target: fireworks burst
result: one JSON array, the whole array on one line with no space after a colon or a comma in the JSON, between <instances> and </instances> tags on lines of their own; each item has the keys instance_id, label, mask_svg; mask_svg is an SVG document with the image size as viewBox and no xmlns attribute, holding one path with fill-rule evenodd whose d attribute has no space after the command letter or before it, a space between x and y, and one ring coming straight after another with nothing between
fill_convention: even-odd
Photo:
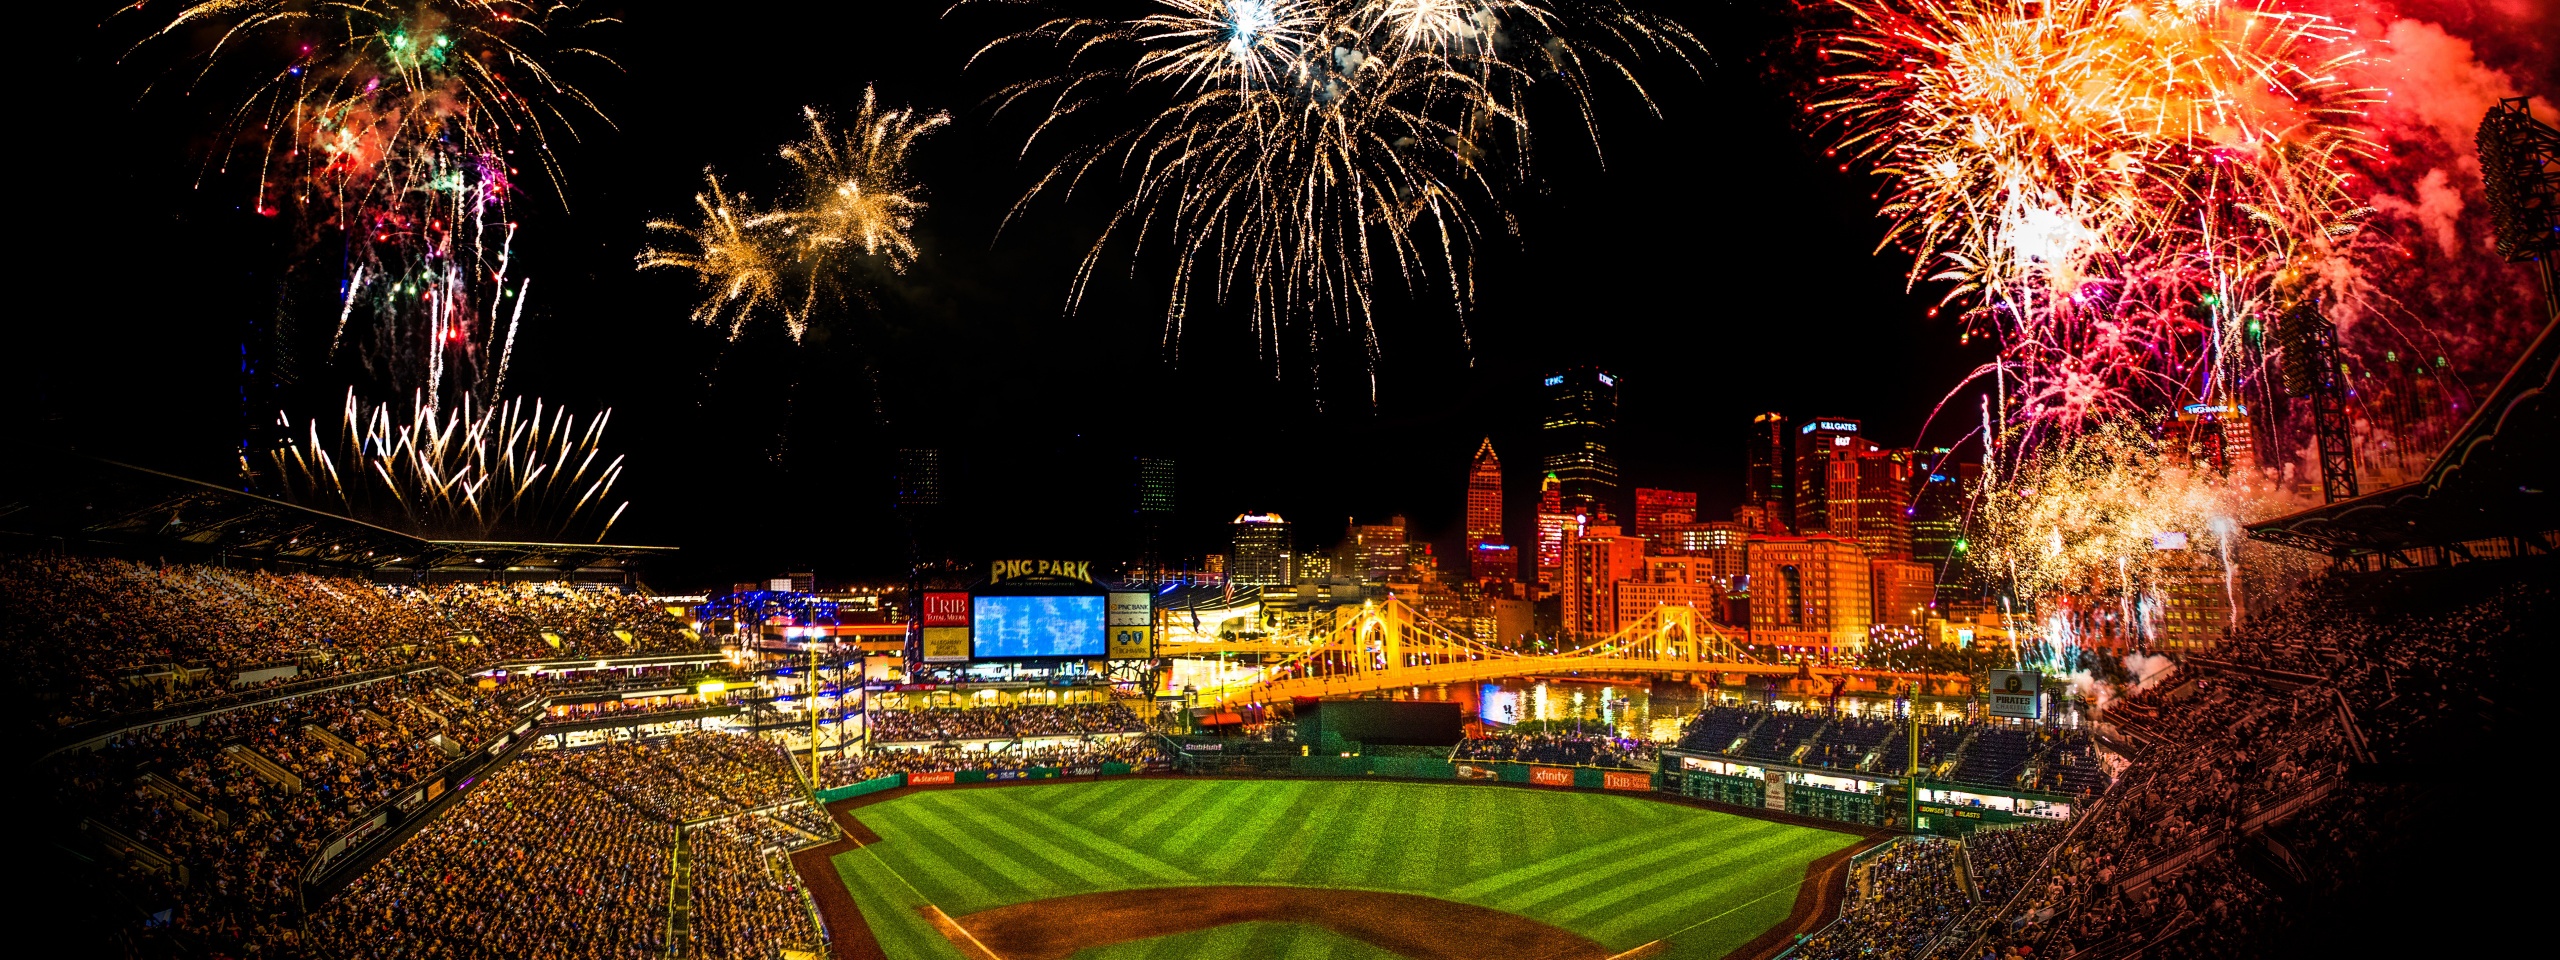
<instances>
[{"instance_id":1,"label":"fireworks burst","mask_svg":"<svg viewBox=\"0 0 2560 960\"><path fill-rule=\"evenodd\" d=\"M797 167L802 178L797 194L777 209L758 211L744 193L725 192L716 173L706 171L707 190L695 197L703 216L698 222L651 221L647 228L685 238L685 245L645 249L636 257L639 269L675 269L693 272L706 293L691 314L698 323L726 327L733 341L757 312L777 313L794 341L800 339L821 296L856 256L874 258L893 272L902 271L917 255L910 228L923 208L922 189L908 169L908 152L917 141L948 122L945 113L880 109L875 92L867 89L859 112L843 134L834 133L821 111L806 108L810 137L781 147L781 155Z\"/></svg>"},{"instance_id":2,"label":"fireworks burst","mask_svg":"<svg viewBox=\"0 0 2560 960\"><path fill-rule=\"evenodd\" d=\"M366 406L350 391L330 433L323 435L319 420L307 421L300 437L274 451L275 462L294 501L438 538L487 539L501 535L566 539L594 529L593 542L601 542L629 504L607 506L625 463L621 455L607 457L599 446L612 411L584 419L536 400L517 399L476 409L469 399L441 409L418 393L404 422L388 404ZM289 417L278 416L288 438L296 434Z\"/></svg>"},{"instance_id":3,"label":"fireworks burst","mask_svg":"<svg viewBox=\"0 0 2560 960\"><path fill-rule=\"evenodd\" d=\"M1127 96L1146 97L1148 116L1134 127L1071 150L1027 191L1014 216L1044 193L1069 194L1089 177L1124 177L1133 187L1075 274L1068 309L1079 304L1112 238L1125 234L1143 247L1151 230L1162 230L1176 260L1165 328L1172 345L1198 293L1246 298L1257 339L1276 361L1284 319L1313 314L1358 327L1365 348L1374 354L1373 296L1380 275L1390 273L1416 292L1439 284L1462 316L1472 298L1471 256L1485 222L1510 224L1497 199L1501 185L1527 176L1528 91L1542 82L1567 89L1589 123L1593 75L1633 78L1632 60L1657 51L1683 59L1701 46L1678 24L1609 2L1558 4L1526 0L1158 0L1155 13L1128 19L1059 18L990 43L979 58L1010 45L1043 45L1067 54L1066 70L1011 86L998 97L999 110L1022 105L1045 113L1031 139L1057 135L1076 115ZM1311 323L1305 332L1312 346L1323 327Z\"/></svg>"},{"instance_id":4,"label":"fireworks burst","mask_svg":"<svg viewBox=\"0 0 2560 960\"><path fill-rule=\"evenodd\" d=\"M2017 422L2073 426L2174 402L2215 399L2234 388L2248 322L2310 292L2307 284L2364 212L2346 189L2346 165L2369 148L2362 112L2376 95L2343 79L2366 55L2349 30L2323 17L2222 0L1834 0L1852 25L1823 39L1822 57L1833 69L1809 112L1841 132L1836 150L1867 161L1885 181L1882 214L1893 222L1884 241L1915 253L1911 278L1949 281L1946 301L2002 346L2003 403Z\"/></svg>"},{"instance_id":5,"label":"fireworks burst","mask_svg":"<svg viewBox=\"0 0 2560 960\"><path fill-rule=\"evenodd\" d=\"M503 394L507 347L521 318L523 284L507 276L516 226L506 211L526 160L556 184L560 175L548 138L571 131L570 112L596 113L589 98L554 73L554 60L604 57L565 40L605 20L584 17L573 5L506 0L201 0L180 3L136 48L195 40L200 68L183 73L190 94L222 75L251 78L223 118L225 145L213 160L221 166L254 154L259 171L257 210L270 216L293 212L317 242L333 235L343 246L338 327L329 351L352 345L366 364L400 389L421 391L431 406L468 394L487 404ZM347 322L362 312L375 322L349 339ZM126 14L149 16L154 3L127 7Z\"/></svg>"},{"instance_id":6,"label":"fireworks burst","mask_svg":"<svg viewBox=\"0 0 2560 960\"><path fill-rule=\"evenodd\" d=\"M1972 565L2009 586L2016 598L2047 616L2079 617L2081 621L2055 635L2090 636L2110 630L2135 641L2152 639L2150 617L2165 607L2169 590L2181 581L2217 583L2232 599L2236 617L2246 524L2310 505L2289 492L2290 484L2254 469L2221 470L2211 465L2213 451L2193 449L2181 431L2115 419L2041 448L2016 465L2005 487L1988 491L1976 503L1968 548Z\"/></svg>"}]
</instances>

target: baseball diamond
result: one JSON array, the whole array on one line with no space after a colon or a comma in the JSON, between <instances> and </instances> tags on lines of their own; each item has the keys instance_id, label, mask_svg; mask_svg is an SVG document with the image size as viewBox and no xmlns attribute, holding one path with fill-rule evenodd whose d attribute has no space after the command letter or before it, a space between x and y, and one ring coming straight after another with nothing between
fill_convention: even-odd
<instances>
[{"instance_id":1,"label":"baseball diamond","mask_svg":"<svg viewBox=\"0 0 2560 960\"><path fill-rule=\"evenodd\" d=\"M1853 834L1622 796L1498 787L1388 782L1223 780L1182 778L915 791L848 812L878 838L831 860L881 949L892 957L1139 958L1190 956L1322 958L1512 956L1607 957L1644 947L1643 956L1723 958L1789 917L1813 863L1859 842Z\"/></svg>"}]
</instances>

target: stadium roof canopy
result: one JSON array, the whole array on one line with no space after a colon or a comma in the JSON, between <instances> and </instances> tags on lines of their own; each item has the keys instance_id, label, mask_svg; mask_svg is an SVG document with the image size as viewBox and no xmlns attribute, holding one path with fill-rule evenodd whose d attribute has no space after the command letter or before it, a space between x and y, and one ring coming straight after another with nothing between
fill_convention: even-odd
<instances>
[{"instance_id":1,"label":"stadium roof canopy","mask_svg":"<svg viewBox=\"0 0 2560 960\"><path fill-rule=\"evenodd\" d=\"M2548 541L2560 524L2560 468L2560 405L2554 402L2555 375L2560 373L2560 324L2549 325L2418 481L2247 526L2254 539L2347 557L2508 538L2519 539L2545 553L2560 545Z\"/></svg>"},{"instance_id":2,"label":"stadium roof canopy","mask_svg":"<svg viewBox=\"0 0 2560 960\"><path fill-rule=\"evenodd\" d=\"M674 547L430 540L369 523L146 468L77 456L58 459L58 468L12 475L0 490L0 536L68 547L193 560L217 556L357 568L385 574L458 573L478 577L504 572L547 573L626 569L636 558L674 552Z\"/></svg>"}]
</instances>

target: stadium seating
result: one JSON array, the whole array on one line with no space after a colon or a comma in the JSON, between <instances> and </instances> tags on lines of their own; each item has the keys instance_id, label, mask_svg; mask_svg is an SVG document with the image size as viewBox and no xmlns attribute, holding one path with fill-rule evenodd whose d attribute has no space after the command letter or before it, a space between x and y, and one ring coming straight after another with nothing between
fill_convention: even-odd
<instances>
[{"instance_id":1,"label":"stadium seating","mask_svg":"<svg viewBox=\"0 0 2560 960\"><path fill-rule=\"evenodd\" d=\"M438 663L463 674L512 660L710 650L645 598L538 583L387 588L356 579L70 556L0 553L0 646L24 674L43 724L56 729L145 710L214 705L249 694L331 676Z\"/></svg>"}]
</instances>

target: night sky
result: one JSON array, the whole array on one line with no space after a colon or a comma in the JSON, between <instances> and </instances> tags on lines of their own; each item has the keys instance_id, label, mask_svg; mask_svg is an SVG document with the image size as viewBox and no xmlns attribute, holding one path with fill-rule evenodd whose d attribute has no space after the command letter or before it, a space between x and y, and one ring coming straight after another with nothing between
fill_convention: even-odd
<instances>
[{"instance_id":1,"label":"night sky","mask_svg":"<svg viewBox=\"0 0 2560 960\"><path fill-rule=\"evenodd\" d=\"M1668 4L1710 47L1695 76L1670 59L1647 61L1657 120L1622 86L1602 88L1603 168L1567 112L1533 113L1540 182L1507 195L1518 236L1489 221L1479 251L1475 307L1460 321L1443 297L1415 298L1387 282L1379 308L1375 401L1353 336L1329 336L1318 378L1303 354L1260 356L1240 306L1197 308L1173 351L1163 346L1167 258L1115 249L1079 312L1064 313L1069 281L1115 194L1039 202L997 235L1004 215L1055 152L1017 158L1030 114L993 115L984 100L1032 61L999 61L963 72L970 51L1038 16L1032 10L863 3L861 12L736 1L717 5L634 5L589 39L624 68L573 73L608 115L556 140L566 191L539 186L520 201L519 270L535 287L509 391L615 413L607 446L630 456L629 513L610 539L685 548L652 573L653 587L687 589L810 568L828 583L901 574L907 554L890 509L895 447L943 447L959 557L1126 555L1132 454L1173 456L1181 468L1179 553L1222 550L1223 522L1245 509L1286 514L1306 547L1331 544L1345 519L1407 514L1419 534L1455 548L1468 455L1489 434L1506 462L1514 543L1530 537L1538 377L1563 362L1597 362L1623 378L1620 455L1629 484L1697 490L1711 519L1739 500L1745 425L1754 412L1859 417L1886 444L1951 441L1972 418L1970 398L1922 438L1929 410L1977 362L1950 323L1926 317L1936 290L1904 291L1902 254L1880 254L1868 179L1839 171L1795 119L1779 5ZM19 54L47 95L31 97L19 145L46 144L18 193L32 242L20 247L20 418L46 443L229 484L243 421L236 368L243 332L282 312L304 326L330 323L335 305L279 294L336 266L296 261L288 226L253 212L246 173L205 170L217 92L141 94L168 58L118 62L134 25L106 23L112 5L45 5L47 42ZM850 113L871 83L886 102L949 110L955 120L913 154L931 206L918 222L919 262L904 275L874 280L872 302L836 309L797 347L768 322L735 341L690 323L691 278L632 269L649 217L688 217L706 164L752 195L788 182L775 147L802 132L802 105ZM352 375L309 361L289 364L274 406L327 415Z\"/></svg>"}]
</instances>

